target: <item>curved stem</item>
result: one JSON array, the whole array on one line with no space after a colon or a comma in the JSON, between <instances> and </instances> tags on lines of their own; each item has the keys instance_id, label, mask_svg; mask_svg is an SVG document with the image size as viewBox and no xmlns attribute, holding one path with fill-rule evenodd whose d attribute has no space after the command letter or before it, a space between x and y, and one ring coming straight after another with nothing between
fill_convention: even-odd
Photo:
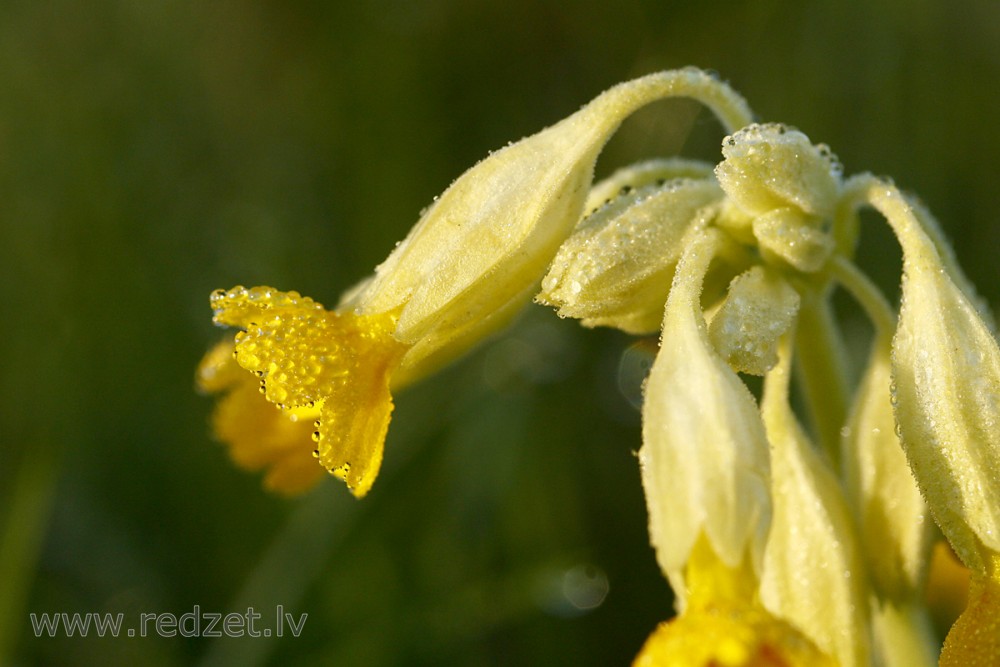
<instances>
[{"instance_id":1,"label":"curved stem","mask_svg":"<svg viewBox=\"0 0 1000 667\"><path fill-rule=\"evenodd\" d=\"M860 221L857 210L858 204L853 192L847 191L852 183L849 179L845 192L838 200L834 215L833 226L831 231L836 247L836 254L853 259L860 231Z\"/></svg>"},{"instance_id":2,"label":"curved stem","mask_svg":"<svg viewBox=\"0 0 1000 667\"><path fill-rule=\"evenodd\" d=\"M845 183L842 199L846 205L856 208L866 203L882 214L905 250L910 248L924 252L937 252L937 243L927 234L927 230L911 203L895 185L869 174L860 174L850 179Z\"/></svg>"},{"instance_id":3,"label":"curved stem","mask_svg":"<svg viewBox=\"0 0 1000 667\"><path fill-rule=\"evenodd\" d=\"M789 400L791 373L794 345L798 335L798 328L794 325L791 330L783 335L778 341L778 363L765 375L763 396L761 400L761 410L765 423L778 424L783 429L787 429L791 411ZM785 444L769 437L772 448Z\"/></svg>"},{"instance_id":4,"label":"curved stem","mask_svg":"<svg viewBox=\"0 0 1000 667\"><path fill-rule=\"evenodd\" d=\"M882 293L876 285L850 261L838 255L832 258L829 264L830 275L857 301L874 325L877 337L886 339L892 336L896 323L895 313Z\"/></svg>"},{"instance_id":5,"label":"curved stem","mask_svg":"<svg viewBox=\"0 0 1000 667\"><path fill-rule=\"evenodd\" d=\"M705 275L723 240L721 233L717 230L696 224L686 234L682 243L685 250L677 266L674 279L665 310L669 313L671 303L685 303L697 316L701 317L700 299Z\"/></svg>"},{"instance_id":6,"label":"curved stem","mask_svg":"<svg viewBox=\"0 0 1000 667\"><path fill-rule=\"evenodd\" d=\"M705 105L715 114L727 132L732 132L753 123L753 115L746 101L727 84L703 70L690 67L681 69L659 72L614 86L597 98L594 102L605 102L615 108L609 116L619 122L636 110L656 100L674 97L688 97Z\"/></svg>"},{"instance_id":7,"label":"curved stem","mask_svg":"<svg viewBox=\"0 0 1000 667\"><path fill-rule=\"evenodd\" d=\"M861 174L851 178L845 183L842 193L840 206L848 210L855 210L863 204L867 204L882 214L895 234L903 249L904 261L915 259L919 255L932 258L934 263L942 265L948 276L968 299L991 331L995 331L995 324L988 305L981 299L959 265L952 249L935 218L921 202L904 194L893 184L869 174Z\"/></svg>"},{"instance_id":8,"label":"curved stem","mask_svg":"<svg viewBox=\"0 0 1000 667\"><path fill-rule=\"evenodd\" d=\"M845 183L841 200L844 205L855 209L866 203L881 214L894 232L903 250L904 267L909 262L919 261L921 257L943 267L964 293L968 294L968 282L958 267L951 250L930 214L921 206L908 199L894 184L869 174L861 174L851 178Z\"/></svg>"}]
</instances>

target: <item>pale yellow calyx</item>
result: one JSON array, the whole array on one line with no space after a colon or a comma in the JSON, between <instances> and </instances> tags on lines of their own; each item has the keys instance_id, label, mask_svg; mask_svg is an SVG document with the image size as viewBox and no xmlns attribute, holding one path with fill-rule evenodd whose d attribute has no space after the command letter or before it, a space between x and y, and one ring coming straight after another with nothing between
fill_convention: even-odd
<instances>
[{"instance_id":1,"label":"pale yellow calyx","mask_svg":"<svg viewBox=\"0 0 1000 667\"><path fill-rule=\"evenodd\" d=\"M746 559L734 567L724 564L712 551L703 535L692 551L686 574L688 604L680 616L659 626L648 639L634 662L632 667L835 667L835 662L792 625L773 616L761 606L755 595L757 582L750 561Z\"/></svg>"},{"instance_id":2,"label":"pale yellow calyx","mask_svg":"<svg viewBox=\"0 0 1000 667\"><path fill-rule=\"evenodd\" d=\"M934 630L929 612L919 599L913 598L901 602L897 602L884 597L872 596L871 601L871 618L873 642L874 664L880 667L937 667L940 648L940 640Z\"/></svg>"},{"instance_id":3,"label":"pale yellow calyx","mask_svg":"<svg viewBox=\"0 0 1000 667\"><path fill-rule=\"evenodd\" d=\"M863 565L859 557L854 526L837 479L822 460L798 423L788 403L791 344L786 340L781 349L780 362L766 377L761 411L771 445L771 492L773 515L763 559L760 593L765 608L798 627L822 650L835 658L841 667L865 667L871 663L871 650L868 626L868 586Z\"/></svg>"},{"instance_id":4,"label":"pale yellow calyx","mask_svg":"<svg viewBox=\"0 0 1000 667\"><path fill-rule=\"evenodd\" d=\"M682 250L680 242L688 228L706 214L705 207L721 199L723 193L713 178L692 179L682 178L635 187L624 186L620 193L586 217L573 233L560 247L542 283L542 290L536 297L537 302L556 307L560 316L580 319L584 326L612 326L632 333L643 334L658 330L677 260Z\"/></svg>"},{"instance_id":5,"label":"pale yellow calyx","mask_svg":"<svg viewBox=\"0 0 1000 667\"><path fill-rule=\"evenodd\" d=\"M916 480L939 526L962 561L974 571L985 574L984 552L1000 552L1000 348L970 298L957 286L933 239L924 230L921 219L909 201L894 187L870 177L858 177L851 188L887 218L904 251L901 313L892 345L892 367L896 418L905 450Z\"/></svg>"},{"instance_id":6,"label":"pale yellow calyx","mask_svg":"<svg viewBox=\"0 0 1000 667\"><path fill-rule=\"evenodd\" d=\"M756 266L737 276L730 285L726 299L712 320L709 330L709 336L715 348L735 371L762 376L778 362L777 352L778 340L792 325L798 310L800 299L798 293L776 272L761 266Z\"/></svg>"},{"instance_id":7,"label":"pale yellow calyx","mask_svg":"<svg viewBox=\"0 0 1000 667\"><path fill-rule=\"evenodd\" d=\"M370 489L381 464L384 441L392 409L389 382L408 346L393 338L394 319L391 315L367 316L328 311L309 298L264 287L249 289L238 287L231 290L214 292L211 298L215 323L242 328L235 338L234 358L239 365L259 378L260 393L282 410L319 412L314 427L315 455L328 471L345 481L354 495L361 497Z\"/></svg>"},{"instance_id":8,"label":"pale yellow calyx","mask_svg":"<svg viewBox=\"0 0 1000 667\"><path fill-rule=\"evenodd\" d=\"M875 340L865 374L858 389L848 424L843 432L843 456L845 487L858 522L862 543L879 547L864 550L873 586L880 596L898 603L915 599L922 589L929 563L933 532L933 521L914 479L895 431L895 421L891 399L890 343L886 335Z\"/></svg>"},{"instance_id":9,"label":"pale yellow calyx","mask_svg":"<svg viewBox=\"0 0 1000 667\"><path fill-rule=\"evenodd\" d=\"M714 111L730 131L750 121L750 113L744 101L725 84L701 70L685 69L649 75L611 88L561 122L493 153L461 176L429 207L409 234L375 271L375 276L341 305L364 315L397 312L396 338L412 347L403 363L407 376L417 377L461 352L504 325L527 303L557 250L581 217L591 184L594 164L604 145L625 118L643 106L662 98L682 96L697 99Z\"/></svg>"},{"instance_id":10,"label":"pale yellow calyx","mask_svg":"<svg viewBox=\"0 0 1000 667\"><path fill-rule=\"evenodd\" d=\"M720 240L720 231L693 229L683 244L685 251L679 263L664 314L662 344L646 383L643 410L643 445L639 453L642 477L650 518L650 537L663 572L677 584L696 538L703 532L722 561L735 566L749 552L759 557L770 516L767 441L755 400L741 380L711 346L699 302L703 278Z\"/></svg>"}]
</instances>

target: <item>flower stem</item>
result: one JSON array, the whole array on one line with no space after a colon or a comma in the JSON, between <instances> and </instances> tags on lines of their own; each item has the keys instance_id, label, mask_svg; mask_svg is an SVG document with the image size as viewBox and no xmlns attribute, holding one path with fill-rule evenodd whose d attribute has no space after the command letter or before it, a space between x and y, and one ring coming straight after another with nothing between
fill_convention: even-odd
<instances>
[{"instance_id":1,"label":"flower stem","mask_svg":"<svg viewBox=\"0 0 1000 667\"><path fill-rule=\"evenodd\" d=\"M840 256L836 256L829 262L829 267L832 277L858 302L874 325L876 337L889 339L895 330L896 322L895 313L884 296L875 284L850 261Z\"/></svg>"},{"instance_id":2,"label":"flower stem","mask_svg":"<svg viewBox=\"0 0 1000 667\"><path fill-rule=\"evenodd\" d=\"M796 354L798 361L798 377L802 385L804 395L817 440L836 470L840 467L840 430L846 419L849 392L846 374L846 353L828 300L825 295L816 295L812 298L804 296L799 314L796 342Z\"/></svg>"}]
</instances>

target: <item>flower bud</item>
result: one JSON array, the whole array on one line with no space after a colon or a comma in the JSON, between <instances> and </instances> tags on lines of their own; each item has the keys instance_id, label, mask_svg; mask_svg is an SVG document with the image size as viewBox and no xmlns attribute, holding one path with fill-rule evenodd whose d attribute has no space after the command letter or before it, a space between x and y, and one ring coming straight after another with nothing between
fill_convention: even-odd
<instances>
[{"instance_id":1,"label":"flower bud","mask_svg":"<svg viewBox=\"0 0 1000 667\"><path fill-rule=\"evenodd\" d=\"M706 206L721 199L723 193L713 178L693 180L684 178L627 190L593 212L559 248L536 300L540 303L557 307L559 316L579 318L585 326L611 326L636 334L651 333L659 328L674 269L681 252L680 240Z\"/></svg>"},{"instance_id":2,"label":"flower bud","mask_svg":"<svg viewBox=\"0 0 1000 667\"><path fill-rule=\"evenodd\" d=\"M813 272L820 269L833 252L835 244L833 238L814 225L812 221L796 207L783 207L774 209L755 218L752 222L752 231L763 256L768 260L779 259L801 272Z\"/></svg>"},{"instance_id":3,"label":"flower bud","mask_svg":"<svg viewBox=\"0 0 1000 667\"><path fill-rule=\"evenodd\" d=\"M656 158L632 164L618 169L608 177L594 184L588 194L584 209L587 216L592 214L615 198L639 188L652 184L662 185L669 181L680 179L714 179L714 165L705 162L677 157Z\"/></svg>"},{"instance_id":4,"label":"flower bud","mask_svg":"<svg viewBox=\"0 0 1000 667\"><path fill-rule=\"evenodd\" d=\"M799 295L776 271L760 266L755 266L735 278L730 285L728 295L712 320L709 330L709 336L715 348L735 371L762 376L778 362L777 351L778 339L787 331L794 321L800 302Z\"/></svg>"},{"instance_id":5,"label":"flower bud","mask_svg":"<svg viewBox=\"0 0 1000 667\"><path fill-rule=\"evenodd\" d=\"M1000 551L1000 348L969 296L956 284L955 271L941 256L951 254L935 229L925 230L926 216L893 186L866 175L853 178L849 189L881 213L891 226L903 250L903 280L900 314L892 344L893 399L898 430L912 472L934 518L960 559L971 569L983 576L989 556Z\"/></svg>"},{"instance_id":6,"label":"flower bud","mask_svg":"<svg viewBox=\"0 0 1000 667\"><path fill-rule=\"evenodd\" d=\"M904 272L900 318L893 341L892 364L896 406L895 413L910 464L937 521L961 559L971 568L982 571L980 544L994 552L1000 551L1000 351L991 333L966 295L951 280L929 238L914 224L896 230L904 250Z\"/></svg>"},{"instance_id":7,"label":"flower bud","mask_svg":"<svg viewBox=\"0 0 1000 667\"><path fill-rule=\"evenodd\" d=\"M710 344L699 302L703 279L719 241L720 231L694 229L687 237L665 309L661 347L647 380L643 413L643 446L639 453L643 481L650 517L650 535L661 567L675 585L683 582L682 571L697 537L704 533L713 552L730 567L735 567L749 555L757 565L770 517L768 444L754 396Z\"/></svg>"},{"instance_id":8,"label":"flower bud","mask_svg":"<svg viewBox=\"0 0 1000 667\"><path fill-rule=\"evenodd\" d=\"M840 183L841 167L825 145L814 146L803 133L779 124L753 124L724 139L722 152L725 158L716 168L716 174L723 189L741 207L751 214L761 215L777 208L793 206L810 216L826 219L832 216Z\"/></svg>"}]
</instances>

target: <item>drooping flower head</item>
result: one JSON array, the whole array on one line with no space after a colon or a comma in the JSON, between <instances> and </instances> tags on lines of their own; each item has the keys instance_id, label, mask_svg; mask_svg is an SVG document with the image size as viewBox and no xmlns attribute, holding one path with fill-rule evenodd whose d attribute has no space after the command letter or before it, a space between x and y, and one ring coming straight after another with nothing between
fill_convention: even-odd
<instances>
[{"instance_id":1,"label":"drooping flower head","mask_svg":"<svg viewBox=\"0 0 1000 667\"><path fill-rule=\"evenodd\" d=\"M294 292L238 287L213 293L214 322L240 331L206 355L197 377L204 390L226 393L215 411L214 428L240 466L266 470L266 486L293 493L312 485L325 468L363 497L378 475L395 390L418 380L506 325L532 298L589 327L608 326L637 335L660 334L659 350L644 388L643 441L638 454L655 556L676 594L678 616L653 631L635 664L700 666L811 665L917 667L934 664L939 649L924 597L936 525L971 574L969 604L944 643L941 665L1000 665L1000 353L987 309L977 300L929 212L890 183L866 174L846 179L832 151L792 127L754 122L747 106L727 85L696 69L658 73L616 86L553 126L493 154L455 180L383 263L330 309ZM718 165L677 158L655 159L626 167L594 185L593 167L605 143L629 113L670 95L696 98L717 114L726 132ZM862 205L882 213L903 251L902 301L898 314L855 262ZM831 294L847 291L874 326L871 350L859 382L853 383Z\"/></svg>"},{"instance_id":2,"label":"drooping flower head","mask_svg":"<svg viewBox=\"0 0 1000 667\"><path fill-rule=\"evenodd\" d=\"M946 641L942 664L1000 664L998 539L1000 518L1000 355L985 307L976 299L930 214L892 185L866 174L843 181L841 166L826 146L812 144L803 133L779 124L751 124L725 138L713 179L679 162L652 162L624 169L593 188L594 193L622 192L586 216L556 255L538 299L588 326L611 326L633 333L648 333L662 303L661 348L646 384L641 462L653 545L679 599L680 618L656 633L636 664L646 664L654 653L663 664L759 664L752 650L730 660L709 650L684 656L682 646L700 646L721 628L702 614L706 603L690 581L703 549L755 591L745 606L795 627L824 655L840 665L930 665L938 653L923 596L933 539L931 515L973 575L970 605ZM903 297L900 317L853 261L860 230L857 209L870 204L885 216L904 249ZM845 355L829 297L837 286L853 295L876 328L868 366L852 398ZM793 410L789 382L793 357L797 367L807 430ZM754 400L737 374L766 376L761 401ZM664 645L679 653L667 660Z\"/></svg>"}]
</instances>

